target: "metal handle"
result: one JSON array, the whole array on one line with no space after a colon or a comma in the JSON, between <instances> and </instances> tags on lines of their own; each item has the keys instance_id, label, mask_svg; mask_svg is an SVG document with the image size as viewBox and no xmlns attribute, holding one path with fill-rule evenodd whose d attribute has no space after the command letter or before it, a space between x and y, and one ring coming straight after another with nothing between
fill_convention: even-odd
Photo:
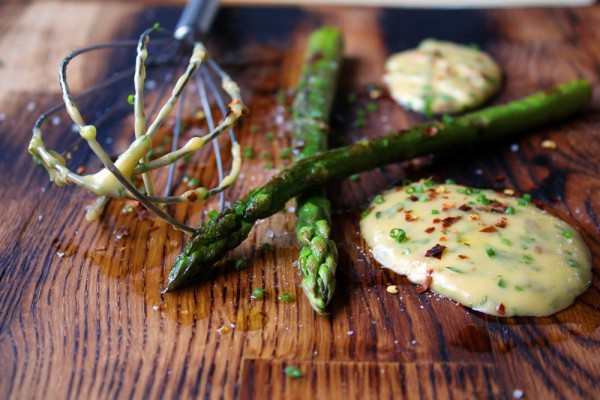
<instances>
[{"instance_id":1,"label":"metal handle","mask_svg":"<svg viewBox=\"0 0 600 400\"><path fill-rule=\"evenodd\" d=\"M193 38L205 35L209 30L218 9L218 0L190 0L185 7L179 20L174 33L174 38L178 40L183 40L189 38Z\"/></svg>"}]
</instances>

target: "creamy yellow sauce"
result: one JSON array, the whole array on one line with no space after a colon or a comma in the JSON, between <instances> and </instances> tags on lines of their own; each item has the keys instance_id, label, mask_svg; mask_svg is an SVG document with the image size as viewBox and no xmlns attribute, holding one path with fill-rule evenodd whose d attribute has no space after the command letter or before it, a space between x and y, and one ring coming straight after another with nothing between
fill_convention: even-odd
<instances>
[{"instance_id":1,"label":"creamy yellow sauce","mask_svg":"<svg viewBox=\"0 0 600 400\"><path fill-rule=\"evenodd\" d=\"M360 221L361 233L369 246L375 259L385 267L405 276L411 281L471 308L489 314L501 316L543 316L552 314L567 307L591 284L592 255L578 232L563 221L533 206L527 198L515 198L489 190L474 189L454 184L438 185L425 181L387 191L376 197Z\"/></svg>"},{"instance_id":2,"label":"creamy yellow sauce","mask_svg":"<svg viewBox=\"0 0 600 400\"><path fill-rule=\"evenodd\" d=\"M421 42L418 48L398 53L389 57L386 63L386 72L384 80L388 86L391 96L400 104L415 111L434 114L455 113L479 106L492 96L499 88L501 80L501 70L494 60L487 54L474 48L436 40L429 39Z\"/></svg>"}]
</instances>

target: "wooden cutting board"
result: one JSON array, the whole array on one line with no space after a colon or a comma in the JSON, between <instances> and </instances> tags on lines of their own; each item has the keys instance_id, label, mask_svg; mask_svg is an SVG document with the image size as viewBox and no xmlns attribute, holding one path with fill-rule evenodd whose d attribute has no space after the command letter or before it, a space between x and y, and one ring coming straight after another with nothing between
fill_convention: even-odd
<instances>
[{"instance_id":1,"label":"wooden cutting board","mask_svg":"<svg viewBox=\"0 0 600 400\"><path fill-rule=\"evenodd\" d=\"M598 256L600 252L600 33L600 7L569 9L532 9L448 11L362 8L223 8L208 44L243 89L251 113L239 126L240 140L258 155L245 163L241 178L227 194L232 200L240 197L288 164L277 156L290 145L289 116L277 108L279 93L296 85L308 32L326 23L343 28L347 55L332 124L332 145L400 130L422 120L396 106L387 96L371 101L365 85L381 82L385 56L431 37L476 44L496 57L506 73L505 86L492 103L505 102L577 77L586 77L595 84L595 101L588 111L565 123L540 129L518 140L363 173L358 181L336 182L328 186L335 208L333 235L340 252L338 286L329 317L318 317L304 300L294 263L299 251L293 232L295 218L291 208L259 223L242 246L233 252L214 278L168 296L159 294L171 264L188 237L159 221L121 212L124 202L112 202L101 222L86 223L83 207L93 199L80 188L51 186L43 169L34 167L26 149L33 123L41 111L61 99L55 72L62 56L75 47L117 38L134 38L155 20L172 27L181 8L114 2L54 2L0 3L0 166L3 179L0 236L0 398L358 398L595 398L600 380L600 305ZM548 318L496 318L472 312L432 293L419 294L407 280L382 269L370 256L358 233L358 213L377 192L403 180L431 176L480 187L507 188L530 193L552 212L574 225L591 247L595 258L593 286L568 309ZM74 91L107 73L107 65L131 62L107 55L73 64L70 72ZM177 208L178 216L197 224L206 217L201 206ZM377 106L364 128L353 127L356 111L373 101ZM289 365L299 366L305 377L294 381L282 372ZM91 170L99 164L83 151L75 160ZM215 171L198 166L188 172L206 180ZM251 300L251 292L259 286L267 290L264 300ZM263 154L272 154L275 169L266 169ZM358 103L350 106L344 101L351 92L359 95ZM554 150L540 146L546 138L557 142ZM400 287L397 296L385 292L390 283ZM278 300L282 293L293 293L292 303ZM57 147L66 139L52 136L47 140ZM233 266L241 258L247 267L238 273Z\"/></svg>"}]
</instances>

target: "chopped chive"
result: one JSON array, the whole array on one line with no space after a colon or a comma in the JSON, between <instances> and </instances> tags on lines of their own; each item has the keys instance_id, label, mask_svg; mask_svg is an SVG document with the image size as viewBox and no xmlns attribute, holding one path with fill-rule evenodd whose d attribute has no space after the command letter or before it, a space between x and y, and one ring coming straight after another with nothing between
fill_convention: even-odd
<instances>
[{"instance_id":1,"label":"chopped chive","mask_svg":"<svg viewBox=\"0 0 600 400\"><path fill-rule=\"evenodd\" d=\"M497 283L498 286L502 288L504 288L506 285L506 281L505 283L504 279L500 278Z\"/></svg>"},{"instance_id":2,"label":"chopped chive","mask_svg":"<svg viewBox=\"0 0 600 400\"><path fill-rule=\"evenodd\" d=\"M304 376L301 370L296 366L287 366L284 370L285 374L289 377L293 379L298 379L303 377Z\"/></svg>"},{"instance_id":3,"label":"chopped chive","mask_svg":"<svg viewBox=\"0 0 600 400\"><path fill-rule=\"evenodd\" d=\"M419 202L426 202L428 201L428 197L424 195L423 195L419 197Z\"/></svg>"},{"instance_id":4,"label":"chopped chive","mask_svg":"<svg viewBox=\"0 0 600 400\"><path fill-rule=\"evenodd\" d=\"M567 262L568 265L573 268L577 268L579 266L577 262L576 261L572 259L568 259Z\"/></svg>"},{"instance_id":5,"label":"chopped chive","mask_svg":"<svg viewBox=\"0 0 600 400\"><path fill-rule=\"evenodd\" d=\"M382 215L382 212L376 212L375 214L375 218L378 219L380 219Z\"/></svg>"},{"instance_id":6,"label":"chopped chive","mask_svg":"<svg viewBox=\"0 0 600 400\"><path fill-rule=\"evenodd\" d=\"M157 30L158 29L160 28L160 24L159 22L155 22L153 25L153 29Z\"/></svg>"},{"instance_id":7,"label":"chopped chive","mask_svg":"<svg viewBox=\"0 0 600 400\"><path fill-rule=\"evenodd\" d=\"M242 259L237 259L235 263L235 269L238 271L240 271L245 268L245 261Z\"/></svg>"},{"instance_id":8,"label":"chopped chive","mask_svg":"<svg viewBox=\"0 0 600 400\"><path fill-rule=\"evenodd\" d=\"M465 272L456 267L451 266L447 266L449 267L445 267L449 270L456 273L461 273L459 274L465 273Z\"/></svg>"},{"instance_id":9,"label":"chopped chive","mask_svg":"<svg viewBox=\"0 0 600 400\"><path fill-rule=\"evenodd\" d=\"M377 112L378 110L378 105L375 103L371 102L366 105L367 112Z\"/></svg>"},{"instance_id":10,"label":"chopped chive","mask_svg":"<svg viewBox=\"0 0 600 400\"><path fill-rule=\"evenodd\" d=\"M359 174L354 174L350 176L349 179L353 181L359 181L360 179L360 178Z\"/></svg>"},{"instance_id":11,"label":"chopped chive","mask_svg":"<svg viewBox=\"0 0 600 400\"><path fill-rule=\"evenodd\" d=\"M373 202L376 204L383 204L385 201L384 197L382 195L378 195L374 198Z\"/></svg>"},{"instance_id":12,"label":"chopped chive","mask_svg":"<svg viewBox=\"0 0 600 400\"><path fill-rule=\"evenodd\" d=\"M527 201L530 202L532 198L532 196L531 195L526 193L527 194L523 194L522 198Z\"/></svg>"},{"instance_id":13,"label":"chopped chive","mask_svg":"<svg viewBox=\"0 0 600 400\"><path fill-rule=\"evenodd\" d=\"M514 215L516 213L516 209L511 205L510 207L509 205L505 211L505 214L512 215Z\"/></svg>"},{"instance_id":14,"label":"chopped chive","mask_svg":"<svg viewBox=\"0 0 600 400\"><path fill-rule=\"evenodd\" d=\"M507 245L508 246L512 246L512 242L508 239L506 238L502 238L501 240L503 244Z\"/></svg>"},{"instance_id":15,"label":"chopped chive","mask_svg":"<svg viewBox=\"0 0 600 400\"><path fill-rule=\"evenodd\" d=\"M435 210L431 210L431 214L434 215L438 215L440 212L439 211L434 209Z\"/></svg>"},{"instance_id":16,"label":"chopped chive","mask_svg":"<svg viewBox=\"0 0 600 400\"><path fill-rule=\"evenodd\" d=\"M283 302L288 303L292 301L293 299L293 298L292 294L287 292L283 292L282 294L281 292L280 298Z\"/></svg>"},{"instance_id":17,"label":"chopped chive","mask_svg":"<svg viewBox=\"0 0 600 400\"><path fill-rule=\"evenodd\" d=\"M435 186L435 182L430 178L426 180L424 184L427 188L430 188Z\"/></svg>"},{"instance_id":18,"label":"chopped chive","mask_svg":"<svg viewBox=\"0 0 600 400\"><path fill-rule=\"evenodd\" d=\"M187 185L190 186L197 186L201 183L200 182L198 178L192 178L188 180Z\"/></svg>"},{"instance_id":19,"label":"chopped chive","mask_svg":"<svg viewBox=\"0 0 600 400\"><path fill-rule=\"evenodd\" d=\"M364 218L368 216L372 211L371 209L367 209L362 212L361 213L361 218Z\"/></svg>"},{"instance_id":20,"label":"chopped chive","mask_svg":"<svg viewBox=\"0 0 600 400\"><path fill-rule=\"evenodd\" d=\"M524 289L523 287L519 286L515 286L515 290L521 292L519 291L523 291Z\"/></svg>"},{"instance_id":21,"label":"chopped chive","mask_svg":"<svg viewBox=\"0 0 600 400\"><path fill-rule=\"evenodd\" d=\"M399 243L402 243L407 241L406 233L403 229L397 228L393 228L390 232L390 237L394 239Z\"/></svg>"},{"instance_id":22,"label":"chopped chive","mask_svg":"<svg viewBox=\"0 0 600 400\"><path fill-rule=\"evenodd\" d=\"M480 194L476 197L476 201L485 205L489 205L491 202L484 194Z\"/></svg>"},{"instance_id":23,"label":"chopped chive","mask_svg":"<svg viewBox=\"0 0 600 400\"><path fill-rule=\"evenodd\" d=\"M218 211L216 210L210 210L207 214L208 218L211 220L213 220L217 218L218 216Z\"/></svg>"},{"instance_id":24,"label":"chopped chive","mask_svg":"<svg viewBox=\"0 0 600 400\"><path fill-rule=\"evenodd\" d=\"M127 98L127 100L128 104L133 105L135 101L135 95L133 94L129 94Z\"/></svg>"},{"instance_id":25,"label":"chopped chive","mask_svg":"<svg viewBox=\"0 0 600 400\"><path fill-rule=\"evenodd\" d=\"M407 194L414 194L415 192L415 188L412 186L408 186L410 187L407 187L405 191L406 191Z\"/></svg>"},{"instance_id":26,"label":"chopped chive","mask_svg":"<svg viewBox=\"0 0 600 400\"><path fill-rule=\"evenodd\" d=\"M528 255L523 255L522 258L525 263L529 264L534 261L533 257L532 257Z\"/></svg>"},{"instance_id":27,"label":"chopped chive","mask_svg":"<svg viewBox=\"0 0 600 400\"><path fill-rule=\"evenodd\" d=\"M244 157L248 159L251 159L255 157L255 154L253 150L250 146L246 145L245 147L244 145Z\"/></svg>"},{"instance_id":28,"label":"chopped chive","mask_svg":"<svg viewBox=\"0 0 600 400\"><path fill-rule=\"evenodd\" d=\"M566 238L573 238L574 234L573 231L569 230L565 230L567 231L564 231L563 236Z\"/></svg>"},{"instance_id":29,"label":"chopped chive","mask_svg":"<svg viewBox=\"0 0 600 400\"><path fill-rule=\"evenodd\" d=\"M496 256L496 253L494 249L490 247L487 247L486 250L486 254L491 258Z\"/></svg>"},{"instance_id":30,"label":"chopped chive","mask_svg":"<svg viewBox=\"0 0 600 400\"><path fill-rule=\"evenodd\" d=\"M258 289L254 289L251 295L252 299L253 298L259 299L264 297L266 290L263 288L256 288Z\"/></svg>"},{"instance_id":31,"label":"chopped chive","mask_svg":"<svg viewBox=\"0 0 600 400\"><path fill-rule=\"evenodd\" d=\"M402 181L401 186L410 186L412 183L412 181L407 179L406 179Z\"/></svg>"}]
</instances>

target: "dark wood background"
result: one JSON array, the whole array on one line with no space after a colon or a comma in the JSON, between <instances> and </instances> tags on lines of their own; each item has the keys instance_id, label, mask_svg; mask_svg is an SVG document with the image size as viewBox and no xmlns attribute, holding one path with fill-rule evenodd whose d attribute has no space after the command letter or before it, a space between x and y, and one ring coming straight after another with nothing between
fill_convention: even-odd
<instances>
[{"instance_id":1,"label":"dark wood background","mask_svg":"<svg viewBox=\"0 0 600 400\"><path fill-rule=\"evenodd\" d=\"M222 8L207 45L240 84L252 113L238 126L242 143L251 146L258 156L244 164L242 177L227 194L233 200L264 182L287 162L276 157L290 145L288 116L277 109L278 91L296 86L307 34L322 24L335 24L344 30L347 55L332 123L332 145L402 129L422 120L396 106L386 95L375 101L379 110L369 114L365 128L352 127L356 112L370 101L365 85L381 82L385 57L429 37L477 44L497 59L506 73L505 84L493 103L505 102L571 79L584 76L594 83L595 100L590 109L570 121L541 129L514 141L363 173L358 181L341 181L328 186L335 205L334 234L340 253L338 288L328 318L314 314L298 287L300 279L293 264L299 250L293 232L295 215L287 210L261 222L212 279L173 294L159 294L173 260L186 241L186 236L158 221L121 213L124 202L112 202L101 222L86 223L83 208L93 197L76 187L59 188L50 184L44 171L34 166L26 150L32 125L40 112L61 99L56 74L60 58L76 47L118 38L134 38L155 20L172 27L181 7L137 2L15 2L0 3L0 199L0 398L359 398L511 398L522 391L524 398L595 398L600 380L600 298L598 277L600 189L600 6L576 9L537 9L429 11L367 8ZM432 293L418 294L407 280L382 269L370 256L358 233L358 213L377 192L406 178L430 177L483 187L508 188L533 194L548 209L576 227L593 251L595 262L593 286L568 309L548 318L495 318L470 311ZM75 62L69 72L75 92L108 73L108 67L134 60L112 54ZM196 224L205 217L200 206L177 208L178 215ZM287 365L298 365L306 376L294 381L282 372ZM74 159L91 170L99 164L83 151ZM65 134L47 137L52 146L61 147L69 130L63 117ZM207 180L215 171L196 165L189 171ZM251 300L250 293L259 286L267 289L264 300ZM274 153L275 170L266 169L262 153ZM344 100L350 92L359 94L359 103L349 106ZM547 138L557 142L556 150L541 148ZM289 304L278 299L284 291L295 295ZM388 284L399 285L398 296L385 292ZM238 273L233 266L240 257L247 267ZM272 250L260 250L265 242Z\"/></svg>"}]
</instances>

